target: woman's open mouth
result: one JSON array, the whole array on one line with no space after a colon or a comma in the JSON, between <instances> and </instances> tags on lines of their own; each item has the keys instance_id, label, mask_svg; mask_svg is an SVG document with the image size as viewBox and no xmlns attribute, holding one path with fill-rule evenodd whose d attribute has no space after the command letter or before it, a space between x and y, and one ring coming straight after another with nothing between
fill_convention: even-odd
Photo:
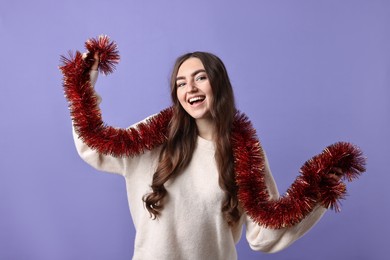
<instances>
[{"instance_id":1,"label":"woman's open mouth","mask_svg":"<svg viewBox=\"0 0 390 260\"><path fill-rule=\"evenodd\" d=\"M190 97L192 98L188 99L188 103L191 105L195 105L201 103L205 100L206 97L204 96L196 96L194 97Z\"/></svg>"}]
</instances>

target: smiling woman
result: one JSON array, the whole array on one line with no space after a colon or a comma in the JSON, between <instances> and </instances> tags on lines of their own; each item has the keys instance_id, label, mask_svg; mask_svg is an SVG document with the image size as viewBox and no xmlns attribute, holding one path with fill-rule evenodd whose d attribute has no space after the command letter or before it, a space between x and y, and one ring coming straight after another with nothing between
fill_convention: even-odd
<instances>
[{"instance_id":1,"label":"smiling woman","mask_svg":"<svg viewBox=\"0 0 390 260\"><path fill-rule=\"evenodd\" d=\"M245 224L248 243L254 251L274 252L284 249L303 235L319 220L329 207L337 207L337 200L343 198L347 189L341 179L352 180L365 170L361 151L349 143L338 143L325 149L323 153L306 162L301 169L301 174L284 196L280 197L268 165L266 156L247 117L236 110L232 88L225 66L219 58L212 54L204 52L187 53L177 59L171 77L171 87L172 107L165 110L129 128L121 129L107 126L103 123L98 105L99 99L93 88L97 78L97 69L104 73L111 73L119 58L115 43L109 41L108 37L104 36L87 41L88 52L84 58L78 51L74 57L63 58L64 89L70 106L74 129L74 138L78 152L85 161L97 169L122 175L125 179L130 210L137 231L134 248L134 259L237 259L235 246L241 237L242 229Z\"/></svg>"},{"instance_id":2,"label":"smiling woman","mask_svg":"<svg viewBox=\"0 0 390 260\"><path fill-rule=\"evenodd\" d=\"M213 96L212 89L202 62L199 58L189 58L181 65L178 71L176 81L177 97L182 107L189 115L195 119L195 120L199 128L199 121L203 120L207 121L210 126L213 124L210 112L213 100ZM209 129L211 132L213 127Z\"/></svg>"}]
</instances>

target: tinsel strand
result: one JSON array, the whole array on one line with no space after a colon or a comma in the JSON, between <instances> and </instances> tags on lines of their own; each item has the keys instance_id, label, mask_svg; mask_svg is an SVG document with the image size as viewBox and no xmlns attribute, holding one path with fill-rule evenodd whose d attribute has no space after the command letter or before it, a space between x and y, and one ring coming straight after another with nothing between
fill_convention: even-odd
<instances>
[{"instance_id":1,"label":"tinsel strand","mask_svg":"<svg viewBox=\"0 0 390 260\"><path fill-rule=\"evenodd\" d=\"M87 58L83 58L81 52L76 52L75 54L69 53L69 57L61 56L62 65L59 67L63 74L63 85L66 97L69 102L69 107L76 132L85 143L92 148L103 154L108 154L119 157L122 156L133 156L141 153L146 150L150 150L163 143L167 137L167 131L172 112L171 107L161 112L159 117L153 117L149 119L145 123L141 123L134 127L126 129L118 129L104 124L93 89L90 83L89 71L92 63L88 61L88 57L93 55L94 52L99 52L101 59L99 67L103 66L102 72L107 74L112 71L119 58L118 52L116 49L116 45L109 41L107 36L96 39L87 40L86 47L90 52L87 54Z\"/></svg>"},{"instance_id":2,"label":"tinsel strand","mask_svg":"<svg viewBox=\"0 0 390 260\"><path fill-rule=\"evenodd\" d=\"M365 171L365 159L358 148L349 143L341 142L329 146L320 154L307 161L301 168L301 173L287 191L285 195L275 201L270 201L266 187L264 177L264 161L262 149L254 130L250 122L244 115L240 115L234 122L234 127L232 135L232 142L235 164L236 181L239 188L238 197L249 216L257 223L270 228L280 228L293 226L303 220L314 208L318 204L328 208L334 208L337 212L339 209L338 201L344 198L346 193L345 184L334 179L331 175L332 169L336 167L341 169L343 173L342 179L352 180L358 177L361 173Z\"/></svg>"},{"instance_id":3,"label":"tinsel strand","mask_svg":"<svg viewBox=\"0 0 390 260\"><path fill-rule=\"evenodd\" d=\"M340 168L343 173L341 179L351 181L365 171L365 159L359 149L350 143L340 142L327 147L322 153L310 159L301 167L299 175L284 196L275 201L270 201L265 181L265 168L263 151L255 131L247 117L237 111L234 121L231 138L234 157L234 166L238 191L238 198L248 215L257 223L266 227L275 228L290 227L300 222L319 204L327 208L333 208L339 210L339 200L344 198L346 194L345 184L332 178L331 174L334 168ZM103 123L97 100L90 82L89 71L93 62L92 58L95 52L100 53L100 71L105 74L111 73L120 59L116 44L110 41L107 36L101 36L96 39L89 39L85 45L88 51L87 57L83 58L80 52L61 57L62 64L60 68L63 74L63 85L75 129L78 134L87 145L101 153L116 156L134 156L142 153L146 150L150 150L166 142L170 121L173 113L172 108L168 108L135 127L124 129L107 126Z\"/></svg>"}]
</instances>

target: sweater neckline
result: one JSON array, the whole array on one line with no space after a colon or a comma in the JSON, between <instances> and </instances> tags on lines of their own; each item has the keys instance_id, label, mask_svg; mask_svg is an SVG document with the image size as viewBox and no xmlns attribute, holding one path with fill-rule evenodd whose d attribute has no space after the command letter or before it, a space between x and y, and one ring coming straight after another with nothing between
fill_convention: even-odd
<instances>
[{"instance_id":1,"label":"sweater neckline","mask_svg":"<svg viewBox=\"0 0 390 260\"><path fill-rule=\"evenodd\" d=\"M203 138L199 136L197 136L197 142L198 148L205 149L213 151L215 151L215 146L214 142Z\"/></svg>"}]
</instances>

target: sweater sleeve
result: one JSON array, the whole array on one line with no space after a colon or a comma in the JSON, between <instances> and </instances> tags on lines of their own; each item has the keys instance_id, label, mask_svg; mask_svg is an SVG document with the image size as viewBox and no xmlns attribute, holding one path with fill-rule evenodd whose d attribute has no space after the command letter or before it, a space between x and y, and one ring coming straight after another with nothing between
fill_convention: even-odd
<instances>
[{"instance_id":1,"label":"sweater sleeve","mask_svg":"<svg viewBox=\"0 0 390 260\"><path fill-rule=\"evenodd\" d=\"M91 166L100 171L101 171L123 175L125 174L126 157L113 157L115 156L101 154L87 146L78 136L73 128L73 136L76 148L79 155L83 160Z\"/></svg>"},{"instance_id":2,"label":"sweater sleeve","mask_svg":"<svg viewBox=\"0 0 390 260\"><path fill-rule=\"evenodd\" d=\"M277 252L286 248L310 230L320 219L327 210L323 207L318 205L314 209L308 216L299 223L291 227L278 229L272 229L263 227L254 222L249 216L245 215L246 233L246 238L252 250L270 253ZM277 200L280 196L275 182L270 170L266 156L264 154L265 162L265 181L271 200Z\"/></svg>"},{"instance_id":3,"label":"sweater sleeve","mask_svg":"<svg viewBox=\"0 0 390 260\"><path fill-rule=\"evenodd\" d=\"M115 173L119 174L124 175L126 162L128 158L124 157L115 157L111 155L107 155L101 154L95 150L90 148L88 145L83 142L76 132L74 127L72 123L72 125L74 142L78 153L81 158L87 163L96 169L102 171L111 173ZM97 81L98 75L98 71L92 70L90 72L90 81L92 86L94 87ZM102 102L101 101L101 97L95 92L98 99L98 103Z\"/></svg>"}]
</instances>

